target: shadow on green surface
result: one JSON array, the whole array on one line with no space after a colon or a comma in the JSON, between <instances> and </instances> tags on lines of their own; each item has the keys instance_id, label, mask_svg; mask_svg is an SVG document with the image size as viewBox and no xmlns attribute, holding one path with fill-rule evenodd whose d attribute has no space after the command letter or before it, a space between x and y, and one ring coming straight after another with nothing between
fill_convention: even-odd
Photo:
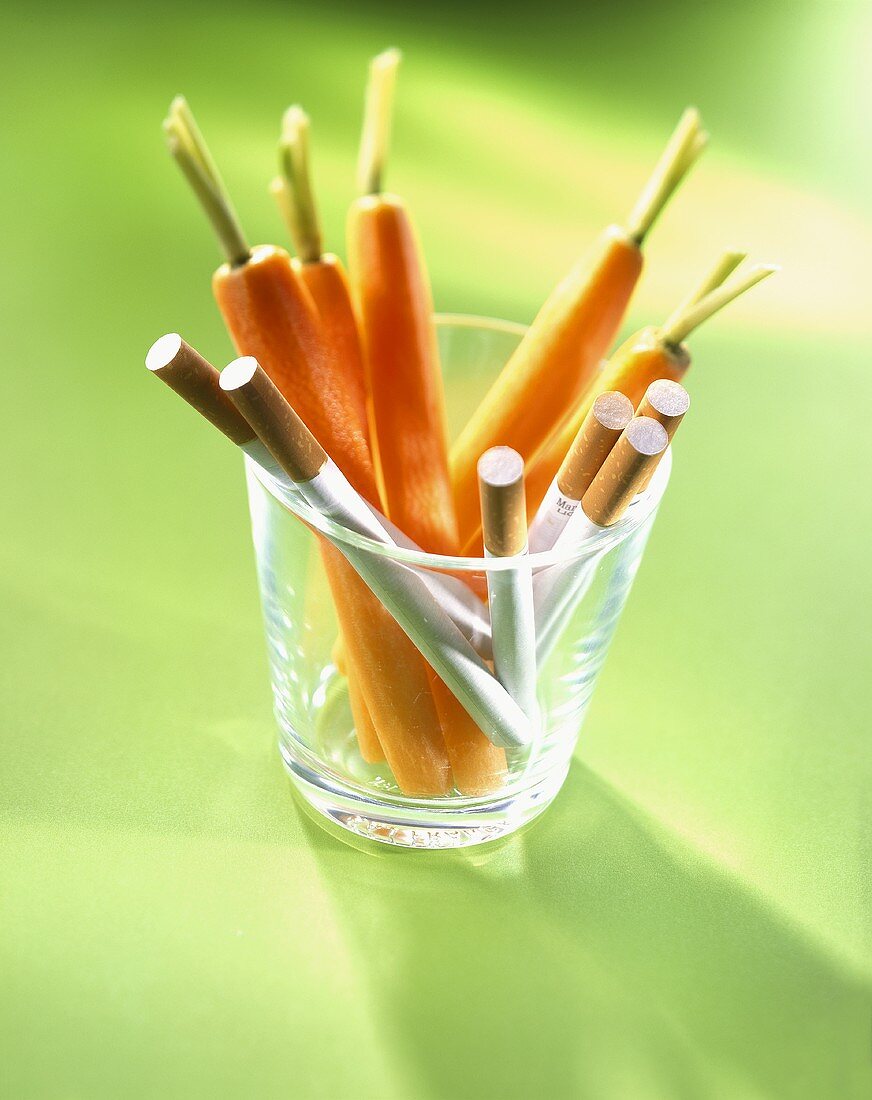
<instances>
[{"instance_id":1,"label":"shadow on green surface","mask_svg":"<svg viewBox=\"0 0 872 1100\"><path fill-rule=\"evenodd\" d=\"M870 1078L869 1041L870 989L747 887L660 826L590 771L576 763L556 805L521 836L471 853L387 853L387 858L366 859L348 847L342 852L307 812L299 813L326 885L332 890L336 918L368 964L363 978L386 1041L407 1059L409 1078L427 1096L719 1096L866 1096ZM474 972L453 965L458 957L477 960ZM482 1075L470 1081L469 1068L478 1065Z\"/></svg>"}]
</instances>

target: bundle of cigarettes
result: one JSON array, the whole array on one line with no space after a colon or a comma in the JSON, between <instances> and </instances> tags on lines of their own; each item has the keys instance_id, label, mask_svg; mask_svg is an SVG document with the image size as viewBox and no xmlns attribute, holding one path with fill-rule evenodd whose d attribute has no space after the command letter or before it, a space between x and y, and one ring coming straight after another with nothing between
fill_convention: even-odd
<instances>
[{"instance_id":1,"label":"bundle of cigarettes","mask_svg":"<svg viewBox=\"0 0 872 1100\"><path fill-rule=\"evenodd\" d=\"M361 755L370 763L385 762L407 795L479 794L499 788L507 772L506 753L524 753L542 733L536 676L567 627L597 568L598 557L582 548L624 519L634 500L646 491L690 404L681 380L691 363L685 340L700 324L776 269L763 265L730 279L746 254L729 250L664 324L636 333L605 361L642 268L642 245L655 220L708 141L695 109L686 111L623 227L609 226L592 249L556 288L452 448L448 448L442 384L427 274L406 205L382 189L399 53L390 50L371 62L359 166L360 195L351 205L348 226L349 273L335 255L324 252L309 163L307 116L296 106L285 114L279 146L279 176L271 185L296 247L296 259L275 245L250 248L209 151L184 99L174 100L165 128L170 149L214 228L228 259L212 279L216 298L240 356L219 372L177 334L162 336L149 350L145 364L243 451L279 486L285 498L332 520L326 531L349 531L377 543L439 555L510 559L486 572L487 596L456 573L416 568L335 534L317 534L341 632L337 658L346 675ZM395 660L391 677L376 674L375 647L388 646ZM409 699L416 700L416 722L403 720ZM553 550L544 566L534 555Z\"/></svg>"}]
</instances>

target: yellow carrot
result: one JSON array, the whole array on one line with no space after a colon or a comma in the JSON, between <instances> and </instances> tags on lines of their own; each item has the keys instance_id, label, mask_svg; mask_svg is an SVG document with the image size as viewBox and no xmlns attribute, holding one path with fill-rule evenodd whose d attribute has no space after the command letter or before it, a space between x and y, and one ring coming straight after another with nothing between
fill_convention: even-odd
<instances>
[{"instance_id":1,"label":"yellow carrot","mask_svg":"<svg viewBox=\"0 0 872 1100\"><path fill-rule=\"evenodd\" d=\"M686 110L624 227L609 226L591 249L549 296L525 337L458 438L451 452L451 475L461 543L467 550L477 545L480 526L476 465L481 454L494 445L510 445L528 461L566 416L566 411L586 388L617 331L643 266L641 246L653 224L707 141L695 108Z\"/></svg>"},{"instance_id":2,"label":"yellow carrot","mask_svg":"<svg viewBox=\"0 0 872 1100\"><path fill-rule=\"evenodd\" d=\"M691 364L690 353L682 341L697 327L729 303L776 270L773 266L757 266L744 277L725 283L726 278L744 258L744 252L726 252L699 286L660 328L649 326L634 334L616 351L563 424L539 450L527 467L526 482L529 509L533 515L595 400L602 392L616 390L624 394L637 406L651 382L664 378L679 382Z\"/></svg>"},{"instance_id":3,"label":"yellow carrot","mask_svg":"<svg viewBox=\"0 0 872 1100\"><path fill-rule=\"evenodd\" d=\"M347 686L355 733L362 758L369 764L376 764L385 760L385 754L374 722L368 708L364 694L360 685L360 675L345 656Z\"/></svg>"}]
</instances>

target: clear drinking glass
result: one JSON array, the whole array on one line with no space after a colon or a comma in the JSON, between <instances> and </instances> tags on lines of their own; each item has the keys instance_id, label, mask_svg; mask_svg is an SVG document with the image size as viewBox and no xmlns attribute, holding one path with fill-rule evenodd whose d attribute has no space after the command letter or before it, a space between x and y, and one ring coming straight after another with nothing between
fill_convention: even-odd
<instances>
[{"instance_id":1,"label":"clear drinking glass","mask_svg":"<svg viewBox=\"0 0 872 1100\"><path fill-rule=\"evenodd\" d=\"M640 561L669 473L671 459L668 453L647 491L634 502L620 523L567 552L550 551L527 558L536 573L546 568L560 568L576 590L575 601L538 669L537 695L541 713L541 731L528 749L506 751L506 774L493 776L489 793L412 797L402 794L387 764L367 765L358 749L346 680L336 666L337 621L314 529L365 553L394 559L421 574L461 576L485 593L488 571L518 568L510 560L444 557L379 545L340 526L291 498L265 471L246 458L250 508L281 755L300 794L320 813L356 834L392 845L441 850L494 840L519 828L546 809L563 784L593 688ZM439 316L437 326L451 433L459 430L524 335L523 326L466 316Z\"/></svg>"}]
</instances>

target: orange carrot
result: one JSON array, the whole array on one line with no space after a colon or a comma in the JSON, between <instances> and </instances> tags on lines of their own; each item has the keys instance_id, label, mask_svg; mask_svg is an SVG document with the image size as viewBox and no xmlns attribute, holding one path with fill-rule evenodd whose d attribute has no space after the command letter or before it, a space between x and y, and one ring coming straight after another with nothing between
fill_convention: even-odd
<instances>
[{"instance_id":1,"label":"orange carrot","mask_svg":"<svg viewBox=\"0 0 872 1100\"><path fill-rule=\"evenodd\" d=\"M312 184L309 150L310 120L300 106L292 106L284 113L279 148L279 175L270 186L292 238L297 255L291 264L311 296L321 319L322 332L342 368L350 399L356 404L356 422L365 427L368 447L372 445L370 431L371 411L368 406L362 346L345 269L337 255L322 252L322 234ZM346 662L340 634L333 649L334 661L342 675L349 675L349 694L357 729L362 731L361 750L364 756L363 743L374 731L371 720L364 712L362 695ZM379 500L384 497L379 485Z\"/></svg>"},{"instance_id":2,"label":"orange carrot","mask_svg":"<svg viewBox=\"0 0 872 1100\"><path fill-rule=\"evenodd\" d=\"M505 780L507 769L505 750L492 744L483 734L448 687L430 669L430 686L442 726L445 744L451 764L455 785L459 792L465 795L481 795L499 789Z\"/></svg>"},{"instance_id":3,"label":"orange carrot","mask_svg":"<svg viewBox=\"0 0 872 1100\"><path fill-rule=\"evenodd\" d=\"M428 552L456 553L457 534L450 488L444 398L433 325L429 284L409 217L400 199L381 193L383 165L386 156L393 86L400 55L390 50L376 58L371 64L359 168L361 197L351 207L348 226L350 266L363 323L378 464L390 518ZM492 745L432 669L428 669L430 686L440 719L456 788L466 795L481 794L501 786L507 770L505 751Z\"/></svg>"},{"instance_id":4,"label":"orange carrot","mask_svg":"<svg viewBox=\"0 0 872 1100\"><path fill-rule=\"evenodd\" d=\"M376 729L366 704L360 687L359 676L355 670L351 670L347 678L349 699L354 724L354 728L362 758L369 764L376 764L385 760L385 755Z\"/></svg>"},{"instance_id":5,"label":"orange carrot","mask_svg":"<svg viewBox=\"0 0 872 1100\"><path fill-rule=\"evenodd\" d=\"M209 216L228 259L213 276L213 292L239 354L254 355L355 487L370 501L379 501L366 427L342 366L326 338L313 298L293 268L287 251L270 245L249 248L218 171L186 102L180 97L173 101L165 126L170 150Z\"/></svg>"},{"instance_id":6,"label":"orange carrot","mask_svg":"<svg viewBox=\"0 0 872 1100\"><path fill-rule=\"evenodd\" d=\"M212 287L239 353L256 357L358 491L372 503L380 503L365 429L341 368L323 336L318 311L283 250L268 246L250 250L215 166L184 99L175 100L165 125L170 149L211 220L229 261L216 272ZM339 620L372 724L400 788L407 794L437 795L450 788L450 765L427 678L427 667L414 645L337 550L321 538L321 552Z\"/></svg>"},{"instance_id":7,"label":"orange carrot","mask_svg":"<svg viewBox=\"0 0 872 1100\"><path fill-rule=\"evenodd\" d=\"M448 468L445 402L436 342L429 283L414 229L402 199L382 192L382 174L388 139L392 92L399 53L388 51L372 61L361 150L360 173L361 197L351 205L348 222L348 245L351 280L362 324L369 392L388 517L412 539L431 553L455 553L458 543Z\"/></svg>"},{"instance_id":8,"label":"orange carrot","mask_svg":"<svg viewBox=\"0 0 872 1100\"><path fill-rule=\"evenodd\" d=\"M461 543L468 551L477 545L480 522L476 466L481 453L495 445L511 446L529 460L564 418L567 409L587 387L617 331L643 266L641 245L658 216L707 141L695 109L687 109L624 227L607 227L594 246L550 295L525 337L458 438L451 452L451 475Z\"/></svg>"},{"instance_id":9,"label":"orange carrot","mask_svg":"<svg viewBox=\"0 0 872 1100\"><path fill-rule=\"evenodd\" d=\"M649 326L634 334L616 351L563 424L539 450L527 467L526 484L529 512L534 514L584 419L599 393L615 390L623 393L637 406L651 382L663 378L679 381L691 364L690 354L683 342L686 336L716 312L774 271L773 267L755 267L745 278L724 284L726 278L744 258L744 252L726 252L702 284L672 315L661 328Z\"/></svg>"},{"instance_id":10,"label":"orange carrot","mask_svg":"<svg viewBox=\"0 0 872 1100\"><path fill-rule=\"evenodd\" d=\"M412 796L433 796L447 794L452 787L451 767L429 683L427 666L395 621L333 545L323 541L323 558L347 650L385 757L403 793Z\"/></svg>"},{"instance_id":11,"label":"orange carrot","mask_svg":"<svg viewBox=\"0 0 872 1100\"><path fill-rule=\"evenodd\" d=\"M342 367L344 378L357 407L357 419L369 429L370 413L368 409L362 344L346 271L338 255L322 251L322 234L312 187L309 151L309 117L299 106L292 106L285 112L279 149L280 176L273 181L272 189L291 235L297 255L292 263L300 279L311 295L322 321L322 331Z\"/></svg>"},{"instance_id":12,"label":"orange carrot","mask_svg":"<svg viewBox=\"0 0 872 1100\"><path fill-rule=\"evenodd\" d=\"M255 249L247 263L238 266L222 265L213 278L214 295L240 355L254 355L359 493L377 504L379 498L362 395L349 381L342 364L326 335L313 299L284 250L267 245Z\"/></svg>"}]
</instances>

